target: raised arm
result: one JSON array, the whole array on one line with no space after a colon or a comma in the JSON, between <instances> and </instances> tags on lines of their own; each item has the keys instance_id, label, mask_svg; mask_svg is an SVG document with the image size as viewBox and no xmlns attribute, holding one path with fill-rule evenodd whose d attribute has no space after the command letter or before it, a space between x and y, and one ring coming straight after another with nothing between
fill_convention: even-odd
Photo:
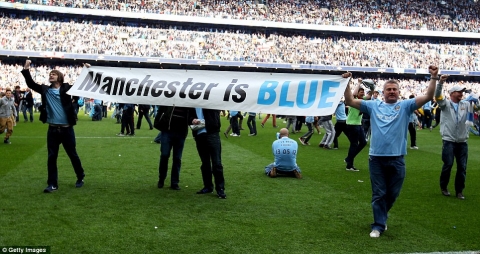
<instances>
[{"instance_id":1,"label":"raised arm","mask_svg":"<svg viewBox=\"0 0 480 254\"><path fill-rule=\"evenodd\" d=\"M361 104L362 100L360 99L355 99L351 91L350 85L352 78L352 73L349 72L342 74L343 79L344 78L350 78L350 79L347 85L345 92L344 91L345 103L348 107L349 106L359 109L360 109ZM358 89L355 90L358 92Z\"/></svg>"},{"instance_id":2,"label":"raised arm","mask_svg":"<svg viewBox=\"0 0 480 254\"><path fill-rule=\"evenodd\" d=\"M34 91L38 93L42 93L42 90L41 85L36 83L31 76L30 72L30 68L31 60L26 60L24 67L24 68L21 72L25 79L27 86Z\"/></svg>"},{"instance_id":3,"label":"raised arm","mask_svg":"<svg viewBox=\"0 0 480 254\"><path fill-rule=\"evenodd\" d=\"M418 96L415 98L415 102L418 108L419 108L432 99L434 95L435 91L436 84L436 80L440 80L441 84L445 81L448 76L444 75L442 75L443 82L440 77L439 79L438 72L438 67L431 65L429 67L429 72L431 75L430 82L425 95Z\"/></svg>"}]
</instances>

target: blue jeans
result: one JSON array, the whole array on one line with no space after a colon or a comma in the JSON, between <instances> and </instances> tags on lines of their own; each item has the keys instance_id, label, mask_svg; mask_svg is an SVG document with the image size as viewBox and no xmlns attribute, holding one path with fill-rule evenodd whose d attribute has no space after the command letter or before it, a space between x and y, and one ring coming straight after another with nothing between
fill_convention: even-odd
<instances>
[{"instance_id":1,"label":"blue jeans","mask_svg":"<svg viewBox=\"0 0 480 254\"><path fill-rule=\"evenodd\" d=\"M346 134L348 139L350 143L350 145L347 157L345 160L347 164L347 168L350 168L354 166L354 160L360 151L361 152L366 145L367 143L365 138L365 134L361 125L347 125L346 130Z\"/></svg>"},{"instance_id":2,"label":"blue jeans","mask_svg":"<svg viewBox=\"0 0 480 254\"><path fill-rule=\"evenodd\" d=\"M247 125L250 131L250 134L257 134L256 125L255 115L249 115L247 122Z\"/></svg>"},{"instance_id":3,"label":"blue jeans","mask_svg":"<svg viewBox=\"0 0 480 254\"><path fill-rule=\"evenodd\" d=\"M389 212L400 193L406 173L406 169L405 165L404 156L369 156L369 165L372 193L372 206L374 218L374 223L371 224L372 230L378 230L380 233L384 231Z\"/></svg>"},{"instance_id":4,"label":"blue jeans","mask_svg":"<svg viewBox=\"0 0 480 254\"><path fill-rule=\"evenodd\" d=\"M63 127L49 126L47 134L48 163L48 175L47 184L52 186L58 187L58 174L57 161L59 149L60 144L62 144L66 152L69 157L77 177L77 180L82 180L84 177L84 170L81 163L80 159L76 151L76 144L75 135L73 127Z\"/></svg>"},{"instance_id":5,"label":"blue jeans","mask_svg":"<svg viewBox=\"0 0 480 254\"><path fill-rule=\"evenodd\" d=\"M462 192L465 187L466 174L466 170L468 155L468 146L467 142L457 143L443 140L442 153L442 159L443 163L442 170L440 178L440 185L441 189L447 189L454 160L455 158L457 166L457 170L455 180L455 190L457 194Z\"/></svg>"},{"instance_id":6,"label":"blue jeans","mask_svg":"<svg viewBox=\"0 0 480 254\"><path fill-rule=\"evenodd\" d=\"M33 106L29 107L23 107L22 112L23 112L24 120L27 121L28 121L27 115L27 111L29 114L30 122L33 122L34 118L33 117Z\"/></svg>"},{"instance_id":7,"label":"blue jeans","mask_svg":"<svg viewBox=\"0 0 480 254\"><path fill-rule=\"evenodd\" d=\"M159 166L159 179L162 183L166 179L168 170L168 163L170 155L170 150L171 152L173 148L173 158L171 176L171 186L178 185L181 166L181 160L185 141L186 137L184 133L180 133L169 131L161 131L161 140L160 153L161 151Z\"/></svg>"},{"instance_id":8,"label":"blue jeans","mask_svg":"<svg viewBox=\"0 0 480 254\"><path fill-rule=\"evenodd\" d=\"M204 187L213 190L214 188L212 181L212 174L215 180L215 190L219 191L225 189L224 177L223 172L223 166L221 160L221 144L220 137L218 132L214 133L204 133L196 136L195 140L198 153L201 160L201 170Z\"/></svg>"}]
</instances>

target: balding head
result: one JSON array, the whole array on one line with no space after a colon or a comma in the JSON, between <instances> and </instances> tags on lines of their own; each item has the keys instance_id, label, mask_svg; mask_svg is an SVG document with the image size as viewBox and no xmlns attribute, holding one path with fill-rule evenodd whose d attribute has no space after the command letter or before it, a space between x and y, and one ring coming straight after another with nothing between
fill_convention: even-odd
<instances>
[{"instance_id":1,"label":"balding head","mask_svg":"<svg viewBox=\"0 0 480 254\"><path fill-rule=\"evenodd\" d=\"M281 128L279 132L280 134L280 138L284 137L288 137L289 136L289 132L287 128L282 128L282 130Z\"/></svg>"}]
</instances>

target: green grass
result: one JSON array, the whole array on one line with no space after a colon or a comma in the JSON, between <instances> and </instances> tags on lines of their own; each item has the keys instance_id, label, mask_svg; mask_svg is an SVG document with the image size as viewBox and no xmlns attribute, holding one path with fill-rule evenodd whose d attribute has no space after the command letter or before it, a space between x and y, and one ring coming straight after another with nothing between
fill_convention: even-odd
<instances>
[{"instance_id":1,"label":"green grass","mask_svg":"<svg viewBox=\"0 0 480 254\"><path fill-rule=\"evenodd\" d=\"M368 171L368 145L357 158L356 166L361 172L346 172L343 160L347 155L348 140L342 134L339 150L323 150L316 147L322 136L315 134L311 141L312 146L299 146L298 163L303 172L304 180L281 177L272 180L263 174L264 166L272 162L271 145L277 130L268 123L262 129L257 121L259 136L249 138L244 130L240 138L222 138L223 160L228 199L222 201L214 195L198 195L194 193L203 187L199 168L200 162L191 135L186 141L182 164L180 191L156 188L158 176L159 145L151 142L158 132L147 128L146 121L134 137L117 137L120 125L110 118L97 123L82 115L76 127L77 149L86 172L85 186L79 190L74 187L75 175L68 158L62 148L58 159L59 171L59 190L51 195L42 192L46 185L46 136L47 126L40 123L18 123L11 138L12 145L0 145L0 246L51 246L52 253L394 253L480 250L479 231L480 186L478 165L480 161L480 138L473 135L469 141L469 161L464 201L440 195L439 182L441 166L441 138L438 131L418 130L418 151L409 150L406 157L407 177L401 194L390 214L387 231L378 239L372 239L368 236L373 218L370 203L371 192ZM454 191L453 174L449 190ZM227 126L226 118L222 118L224 131ZM301 134L292 134L296 140Z\"/></svg>"}]
</instances>

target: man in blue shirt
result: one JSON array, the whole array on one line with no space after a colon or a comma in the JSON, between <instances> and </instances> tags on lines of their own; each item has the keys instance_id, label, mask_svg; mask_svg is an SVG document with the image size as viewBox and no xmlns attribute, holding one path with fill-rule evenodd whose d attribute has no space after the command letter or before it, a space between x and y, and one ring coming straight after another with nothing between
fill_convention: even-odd
<instances>
[{"instance_id":1,"label":"man in blue shirt","mask_svg":"<svg viewBox=\"0 0 480 254\"><path fill-rule=\"evenodd\" d=\"M302 178L301 171L296 162L296 157L298 150L298 143L289 137L289 133L287 128L282 128L279 133L278 139L272 143L272 150L275 158L274 162L265 167L265 172L267 176L274 178L279 174L283 174L293 176L297 178Z\"/></svg>"},{"instance_id":2,"label":"man in blue shirt","mask_svg":"<svg viewBox=\"0 0 480 254\"><path fill-rule=\"evenodd\" d=\"M42 102L40 109L40 120L44 123L49 123L49 128L47 134L48 166L48 172L47 187L43 192L48 193L55 192L58 188L58 175L57 160L60 143L62 144L66 152L69 157L77 177L76 186L78 188L83 187L85 174L79 157L76 150L76 141L73 127L76 123L76 113L73 105L73 101L79 99L76 97L72 98L67 92L71 87L68 83L64 83L64 76L59 70L52 70L49 75L50 86L41 85L36 83L33 80L30 73L30 68L31 60L26 60L24 68L21 72L25 79L27 86L36 92L41 94Z\"/></svg>"},{"instance_id":3,"label":"man in blue shirt","mask_svg":"<svg viewBox=\"0 0 480 254\"><path fill-rule=\"evenodd\" d=\"M399 83L394 80L390 80L385 83L383 89L384 101L354 99L349 85L348 84L344 94L346 104L363 112L369 113L371 124L371 132L372 136L369 153L369 167L372 192L372 206L374 218L374 223L371 224L371 230L370 237L377 238L385 231L389 211L392 207L400 192L404 181L406 168L404 157L406 153L407 137L407 128L411 114L417 109L433 98L436 82L434 81L439 79L438 74L438 68L435 66L429 66L429 71L432 77L425 95L411 99L400 101L400 96ZM348 78L353 75L350 73L346 73L341 76Z\"/></svg>"}]
</instances>

